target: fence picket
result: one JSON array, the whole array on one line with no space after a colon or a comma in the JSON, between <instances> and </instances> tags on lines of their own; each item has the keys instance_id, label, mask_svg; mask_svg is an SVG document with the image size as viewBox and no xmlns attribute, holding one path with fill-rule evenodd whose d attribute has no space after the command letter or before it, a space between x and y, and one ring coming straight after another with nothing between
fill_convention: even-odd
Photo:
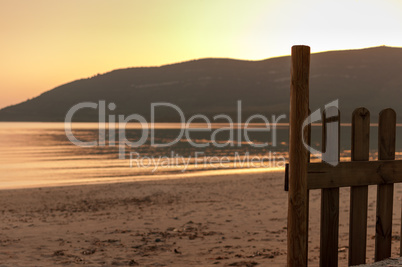
<instances>
[{"instance_id":1,"label":"fence picket","mask_svg":"<svg viewBox=\"0 0 402 267\"><path fill-rule=\"evenodd\" d=\"M339 223L339 188L326 188L321 190L321 216L320 239L320 267L338 267L338 245ZM340 140L340 114L338 109L334 108L331 110L324 111L322 129L322 141L323 161L330 161L339 160ZM337 142L333 143L327 144L327 133L332 136L331 132L335 132L337 130L338 138ZM330 149L337 149L337 153L329 156L323 153ZM329 120L334 121L338 124L328 123ZM333 120L337 118L332 115L336 115L338 120ZM330 119L326 117L332 116Z\"/></svg>"},{"instance_id":2,"label":"fence picket","mask_svg":"<svg viewBox=\"0 0 402 267\"><path fill-rule=\"evenodd\" d=\"M378 185L377 190L376 226L375 253L375 261L379 261L391 257L392 228L393 198L394 184L387 184L385 185ZM382 110L379 115L378 140L378 160L395 160L395 147L396 125L396 114L394 110L390 109Z\"/></svg>"},{"instance_id":3,"label":"fence picket","mask_svg":"<svg viewBox=\"0 0 402 267\"><path fill-rule=\"evenodd\" d=\"M352 186L350 193L350 215L349 238L349 256L348 261L349 265L355 265L364 264L366 259L366 247L367 225L368 188L368 186ZM352 128L351 161L369 161L369 142L370 120L370 114L368 110L364 108L358 108L353 112L352 119Z\"/></svg>"}]
</instances>

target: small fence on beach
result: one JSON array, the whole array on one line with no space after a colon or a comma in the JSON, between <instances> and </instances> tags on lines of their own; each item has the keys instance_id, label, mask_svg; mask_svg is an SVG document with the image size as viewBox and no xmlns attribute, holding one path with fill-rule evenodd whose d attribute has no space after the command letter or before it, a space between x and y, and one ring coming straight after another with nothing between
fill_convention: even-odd
<instances>
[{"instance_id":1,"label":"small fence on beach","mask_svg":"<svg viewBox=\"0 0 402 267\"><path fill-rule=\"evenodd\" d=\"M308 258L308 224L309 190L321 189L320 262L320 266L338 266L339 202L339 187L350 187L350 207L349 246L348 265L364 264L366 259L367 216L368 204L368 185L377 185L376 229L375 240L375 262L391 257L393 201L394 183L402 183L402 161L395 158L396 112L391 109L385 109L379 113L378 139L378 161L369 161L370 112L365 108L357 108L352 115L351 162L339 162L340 112L336 109L326 110L322 120L323 130L322 148L324 153L328 148L328 144L334 144L338 147L336 155L323 153L323 162L317 163L309 163L310 153L303 143L303 137L306 137L307 144L310 138L309 127L305 127L305 121L309 115L309 80L310 48L306 46L294 46L292 48L291 67L290 124L289 166L287 171L289 197L288 206L288 266L307 266ZM329 136L337 137L339 140L325 140ZM326 162L338 162L332 166Z\"/></svg>"}]
</instances>

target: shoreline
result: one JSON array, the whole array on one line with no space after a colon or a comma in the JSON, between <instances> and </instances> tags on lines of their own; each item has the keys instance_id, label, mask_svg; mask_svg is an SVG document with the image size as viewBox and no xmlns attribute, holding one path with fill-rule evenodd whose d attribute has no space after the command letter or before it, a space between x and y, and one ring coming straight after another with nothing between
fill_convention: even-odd
<instances>
[{"instance_id":1,"label":"shoreline","mask_svg":"<svg viewBox=\"0 0 402 267\"><path fill-rule=\"evenodd\" d=\"M286 171L284 167L279 167L275 168L247 168L207 170L183 172L178 172L166 174L167 173L151 175L141 175L122 177L100 178L87 179L81 178L70 180L61 180L58 182L42 183L44 182L29 184L27 186L26 181L21 181L22 185L18 186L16 183L8 187L0 186L0 191L7 190L29 189L42 188L47 188L71 186L94 185L121 183L132 183L146 181L173 180L190 178L214 176L222 176L252 173L261 173L282 172Z\"/></svg>"}]
</instances>

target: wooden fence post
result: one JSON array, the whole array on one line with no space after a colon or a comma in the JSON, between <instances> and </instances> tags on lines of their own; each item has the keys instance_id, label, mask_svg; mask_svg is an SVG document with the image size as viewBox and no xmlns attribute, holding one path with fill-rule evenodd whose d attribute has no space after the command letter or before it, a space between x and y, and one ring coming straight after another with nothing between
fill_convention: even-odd
<instances>
[{"instance_id":1,"label":"wooden fence post","mask_svg":"<svg viewBox=\"0 0 402 267\"><path fill-rule=\"evenodd\" d=\"M308 201L307 178L308 152L305 148L302 141L302 132L304 129L306 138L308 134L308 127L302 129L303 122L308 117L309 103L309 77L310 55L310 48L307 46L293 46L291 60L291 79L290 102L290 122L289 173L289 186L288 209L288 234L287 238L288 244L288 251L287 256L288 266L302 267L307 265L307 246L308 238L307 234L308 226Z\"/></svg>"}]
</instances>

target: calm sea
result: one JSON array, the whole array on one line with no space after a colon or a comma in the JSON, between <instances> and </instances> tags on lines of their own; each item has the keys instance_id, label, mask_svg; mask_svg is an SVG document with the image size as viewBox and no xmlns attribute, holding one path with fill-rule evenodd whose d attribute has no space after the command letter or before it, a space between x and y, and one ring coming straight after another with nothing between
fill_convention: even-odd
<instances>
[{"instance_id":1,"label":"calm sea","mask_svg":"<svg viewBox=\"0 0 402 267\"><path fill-rule=\"evenodd\" d=\"M74 145L67 137L63 123L11 123L1 122L0 127L0 189L36 187L93 183L101 183L182 177L198 175L225 174L240 172L283 170L283 163L287 160L288 142L288 126L284 124L279 125L276 131L248 131L248 137L253 146L245 138L241 126L230 131L225 124L213 124L212 129L204 131L194 129L187 134L193 143L202 145L204 147L194 147L180 130L180 123L157 123L145 133L139 124L134 123L127 126L124 134L130 142L145 140L141 146L133 147L119 145L119 130L116 129L115 143L109 140L109 132L106 128L105 146L82 147ZM72 132L79 141L100 141L98 123L73 123ZM341 126L341 156L346 161L350 155L350 126ZM371 158L375 160L377 143L376 127L372 126L371 137ZM319 148L321 127L313 127L312 134L313 146ZM401 157L402 126L397 129L397 158ZM124 160L118 157L124 147ZM250 127L262 128L260 124L255 124ZM269 145L264 147L254 147L264 143ZM177 140L170 146L163 145ZM203 128L203 124L194 127Z\"/></svg>"}]
</instances>

